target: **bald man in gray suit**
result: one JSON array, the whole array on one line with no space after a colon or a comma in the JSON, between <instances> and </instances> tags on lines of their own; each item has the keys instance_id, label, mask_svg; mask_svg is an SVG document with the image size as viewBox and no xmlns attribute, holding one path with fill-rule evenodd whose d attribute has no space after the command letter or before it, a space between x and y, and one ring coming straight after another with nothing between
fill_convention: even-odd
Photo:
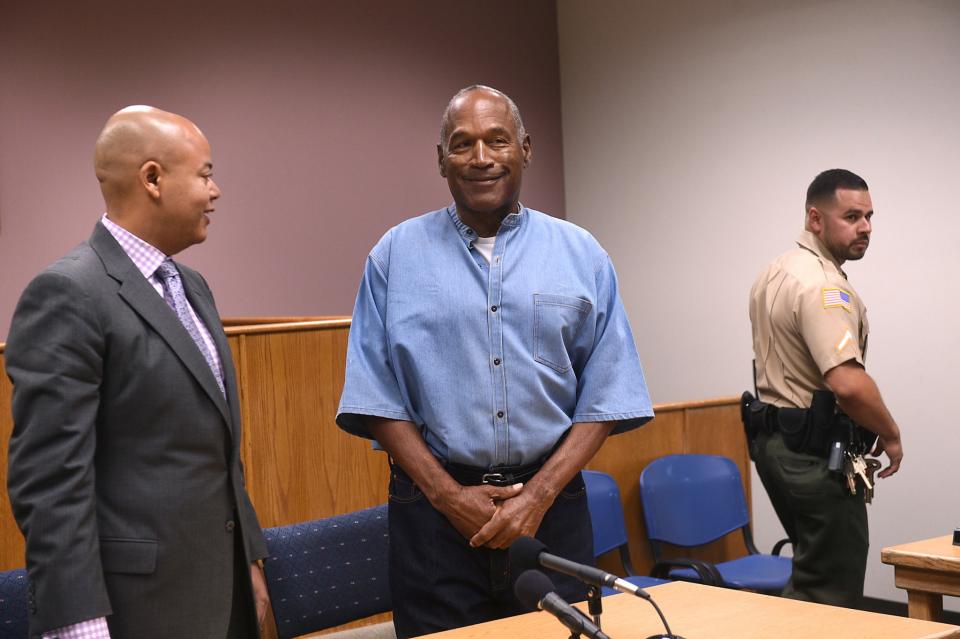
<instances>
[{"instance_id":1,"label":"bald man in gray suit","mask_svg":"<svg viewBox=\"0 0 960 639\"><path fill-rule=\"evenodd\" d=\"M117 639L256 637L268 603L259 560L267 555L264 539L246 490L239 456L241 429L236 377L227 341L209 287L198 273L172 261L169 257L205 239L219 189L213 180L210 147L200 130L186 118L149 107L129 107L111 117L96 143L95 166L107 209L88 240L37 276L24 291L14 315L6 351L6 369L13 383L14 429L9 448L9 492L16 519L25 537L30 586L31 637L110 637Z\"/></svg>"}]
</instances>

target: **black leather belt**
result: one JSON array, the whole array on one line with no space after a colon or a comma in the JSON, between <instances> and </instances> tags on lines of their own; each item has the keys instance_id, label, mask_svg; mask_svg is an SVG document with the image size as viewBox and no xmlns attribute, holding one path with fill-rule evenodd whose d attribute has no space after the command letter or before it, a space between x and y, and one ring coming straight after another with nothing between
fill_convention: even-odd
<instances>
[{"instance_id":1,"label":"black leather belt","mask_svg":"<svg viewBox=\"0 0 960 639\"><path fill-rule=\"evenodd\" d=\"M518 483L522 483L533 477L542 467L542 461L537 463L524 466L503 466L487 468L470 466L453 463L447 463L444 468L459 484L469 486L487 484L495 486L508 486Z\"/></svg>"}]
</instances>

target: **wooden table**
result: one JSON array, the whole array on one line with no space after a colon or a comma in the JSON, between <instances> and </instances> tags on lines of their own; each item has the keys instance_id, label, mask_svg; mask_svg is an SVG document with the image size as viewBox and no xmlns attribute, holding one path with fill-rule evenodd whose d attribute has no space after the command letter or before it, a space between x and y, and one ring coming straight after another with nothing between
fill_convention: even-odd
<instances>
[{"instance_id":1,"label":"wooden table","mask_svg":"<svg viewBox=\"0 0 960 639\"><path fill-rule=\"evenodd\" d=\"M940 621L943 615L943 594L960 596L960 546L952 546L952 535L885 548L881 552L882 563L893 565L895 570L895 586L907 590L908 598L908 613L911 618Z\"/></svg>"},{"instance_id":2,"label":"wooden table","mask_svg":"<svg viewBox=\"0 0 960 639\"><path fill-rule=\"evenodd\" d=\"M674 633L688 639L931 639L960 638L960 627L935 622L884 615L684 582L673 582L647 589L662 610ZM566 639L569 634L557 620L545 612L537 612L429 635L430 639ZM604 597L603 630L613 639L643 639L665 631L650 603L628 595Z\"/></svg>"}]
</instances>

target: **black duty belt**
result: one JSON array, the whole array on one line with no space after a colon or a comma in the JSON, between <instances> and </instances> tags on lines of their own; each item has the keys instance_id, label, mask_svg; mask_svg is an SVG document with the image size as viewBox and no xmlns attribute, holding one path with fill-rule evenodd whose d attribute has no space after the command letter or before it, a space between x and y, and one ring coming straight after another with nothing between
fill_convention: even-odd
<instances>
[{"instance_id":1,"label":"black duty belt","mask_svg":"<svg viewBox=\"0 0 960 639\"><path fill-rule=\"evenodd\" d=\"M543 462L522 466L501 466L488 468L476 467L453 463L447 463L444 468L456 481L462 485L470 486L486 484L497 486L507 486L525 482L531 478L542 468Z\"/></svg>"}]
</instances>

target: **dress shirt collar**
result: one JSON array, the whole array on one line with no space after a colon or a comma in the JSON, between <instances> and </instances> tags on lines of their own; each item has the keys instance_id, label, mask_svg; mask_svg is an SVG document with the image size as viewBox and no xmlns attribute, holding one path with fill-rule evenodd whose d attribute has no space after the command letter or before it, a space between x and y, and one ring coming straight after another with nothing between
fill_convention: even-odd
<instances>
[{"instance_id":1,"label":"dress shirt collar","mask_svg":"<svg viewBox=\"0 0 960 639\"><path fill-rule=\"evenodd\" d=\"M152 277L159 266L168 256L158 249L110 220L105 213L100 221L116 240L140 272L148 279Z\"/></svg>"}]
</instances>

